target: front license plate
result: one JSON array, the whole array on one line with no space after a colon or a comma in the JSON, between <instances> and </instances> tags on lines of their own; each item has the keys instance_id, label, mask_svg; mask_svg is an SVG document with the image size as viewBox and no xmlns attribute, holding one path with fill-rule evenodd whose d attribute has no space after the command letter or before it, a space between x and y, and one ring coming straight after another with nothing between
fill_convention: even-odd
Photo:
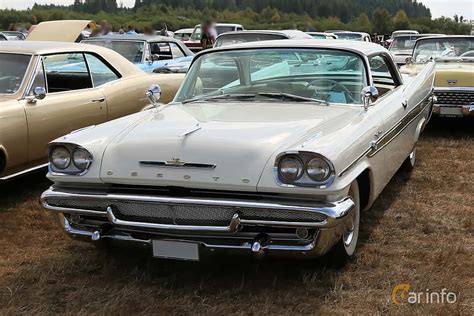
<instances>
[{"instance_id":1,"label":"front license plate","mask_svg":"<svg viewBox=\"0 0 474 316\"><path fill-rule=\"evenodd\" d=\"M462 108L458 107L441 107L440 110L440 114L441 116L454 117L458 117L463 116L462 112Z\"/></svg>"},{"instance_id":2,"label":"front license plate","mask_svg":"<svg viewBox=\"0 0 474 316\"><path fill-rule=\"evenodd\" d=\"M199 244L197 243L176 241L156 240L152 240L153 255L154 257L161 258L175 259L186 260L199 261Z\"/></svg>"}]
</instances>

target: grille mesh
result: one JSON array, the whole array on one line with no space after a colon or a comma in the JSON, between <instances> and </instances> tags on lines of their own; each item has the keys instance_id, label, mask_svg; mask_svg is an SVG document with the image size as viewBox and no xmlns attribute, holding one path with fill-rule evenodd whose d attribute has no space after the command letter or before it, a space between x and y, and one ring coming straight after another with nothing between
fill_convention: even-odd
<instances>
[{"instance_id":1,"label":"grille mesh","mask_svg":"<svg viewBox=\"0 0 474 316\"><path fill-rule=\"evenodd\" d=\"M436 92L435 95L437 99L436 104L455 105L468 105L474 102L474 93L464 92Z\"/></svg>"},{"instance_id":2,"label":"grille mesh","mask_svg":"<svg viewBox=\"0 0 474 316\"><path fill-rule=\"evenodd\" d=\"M298 222L320 222L325 220L326 216L322 214L313 212L271 209L265 209L246 207L213 206L194 204L168 204L137 201L98 200L86 198L82 199L50 198L46 202L52 206L64 207L77 209L103 211L105 212L108 206L114 205L114 215L118 218L123 220L165 224L222 226L229 224L234 214L238 213L240 218L250 220L285 221Z\"/></svg>"}]
</instances>

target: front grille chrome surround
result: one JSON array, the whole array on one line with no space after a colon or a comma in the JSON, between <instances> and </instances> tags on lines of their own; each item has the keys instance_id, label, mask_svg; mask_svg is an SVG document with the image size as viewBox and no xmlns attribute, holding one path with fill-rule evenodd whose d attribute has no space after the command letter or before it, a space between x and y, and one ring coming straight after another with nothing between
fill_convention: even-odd
<instances>
[{"instance_id":1,"label":"front grille chrome surround","mask_svg":"<svg viewBox=\"0 0 474 316\"><path fill-rule=\"evenodd\" d=\"M67 214L76 214L103 217L108 217L110 223L123 226L132 226L174 230L196 230L231 231L241 225L256 226L285 227L303 227L314 228L335 226L339 220L352 210L354 203L349 197L336 202L317 202L295 205L291 203L286 204L269 202L219 199L187 198L177 197L109 194L86 194L56 191L51 189L43 193L41 200L45 208ZM230 230L231 225L239 222Z\"/></svg>"}]
</instances>

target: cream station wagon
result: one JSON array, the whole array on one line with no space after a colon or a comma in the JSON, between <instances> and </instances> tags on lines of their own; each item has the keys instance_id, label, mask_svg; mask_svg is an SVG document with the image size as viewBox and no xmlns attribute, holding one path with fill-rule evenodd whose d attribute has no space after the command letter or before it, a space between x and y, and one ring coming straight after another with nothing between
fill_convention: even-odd
<instances>
[{"instance_id":1,"label":"cream station wagon","mask_svg":"<svg viewBox=\"0 0 474 316\"><path fill-rule=\"evenodd\" d=\"M430 62L416 75L402 77L388 51L377 44L343 41L282 40L241 44L205 51L197 55L181 87L172 103L61 137L50 144L50 171L47 177L55 183L41 197L44 207L60 214L62 226L70 234L105 246L111 241L125 241L149 245L154 257L197 260L203 252L224 250L247 254L316 257L331 251L342 262L354 255L358 240L361 211L369 208L399 168L413 169L417 141L431 114L434 64ZM159 87L155 87L147 94L155 104L159 96Z\"/></svg>"}]
</instances>

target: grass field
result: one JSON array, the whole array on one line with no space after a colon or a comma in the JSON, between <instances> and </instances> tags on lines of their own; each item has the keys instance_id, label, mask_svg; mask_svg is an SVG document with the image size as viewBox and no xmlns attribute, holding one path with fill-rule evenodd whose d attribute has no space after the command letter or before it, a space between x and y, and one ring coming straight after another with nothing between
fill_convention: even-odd
<instances>
[{"instance_id":1,"label":"grass field","mask_svg":"<svg viewBox=\"0 0 474 316\"><path fill-rule=\"evenodd\" d=\"M0 314L125 314L187 314L198 313L277 314L324 313L347 314L401 313L405 314L474 315L474 120L433 119L419 142L417 166L409 179L403 174L397 174L370 210L363 214L360 244L356 258L339 270L324 259L312 261L273 260L213 256L200 263L179 262L151 259L145 250L116 251L113 255L102 254L92 245L78 242L66 237L53 222L52 216L40 207L37 197L50 185L44 178L44 173L21 178L0 187ZM455 304L424 303L395 305L390 300L391 289L398 283L409 283L415 292L440 291L444 288L458 296Z\"/></svg>"}]
</instances>

